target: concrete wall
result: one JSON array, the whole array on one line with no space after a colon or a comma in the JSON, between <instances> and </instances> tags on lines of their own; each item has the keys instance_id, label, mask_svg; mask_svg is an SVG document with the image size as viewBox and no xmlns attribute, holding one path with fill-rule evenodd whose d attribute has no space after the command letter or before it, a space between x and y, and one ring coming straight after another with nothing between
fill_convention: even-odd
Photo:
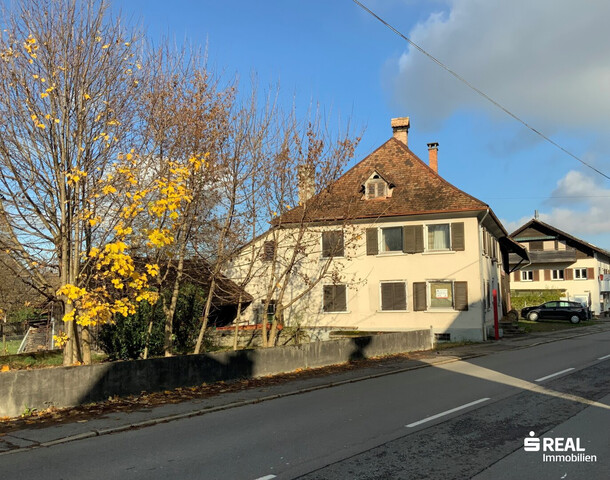
<instances>
[{"instance_id":1,"label":"concrete wall","mask_svg":"<svg viewBox=\"0 0 610 480\"><path fill-rule=\"evenodd\" d=\"M64 407L100 401L112 396L122 396L170 389L182 386L193 386L216 381L256 377L292 371L297 369L326 366L374 356L430 349L434 344L431 329L393 333L293 346L264 349L128 361L86 366L11 371L0 373L0 416L19 416L26 408L45 409L51 406Z\"/></svg>"}]
</instances>

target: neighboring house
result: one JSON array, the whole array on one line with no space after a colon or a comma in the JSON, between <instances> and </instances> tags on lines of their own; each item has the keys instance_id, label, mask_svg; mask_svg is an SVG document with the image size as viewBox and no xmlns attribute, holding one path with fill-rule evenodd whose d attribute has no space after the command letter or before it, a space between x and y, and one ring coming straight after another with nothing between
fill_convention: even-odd
<instances>
[{"instance_id":1,"label":"neighboring house","mask_svg":"<svg viewBox=\"0 0 610 480\"><path fill-rule=\"evenodd\" d=\"M529 253L530 263L521 263L520 270L513 273L511 288L519 292L539 292L551 290L562 290L561 298L588 304L594 314L598 314L610 308L610 282L602 280L602 276L610 273L610 252L601 249L537 219L532 219L512 233L511 237L525 247ZM521 259L511 256L510 265L516 267Z\"/></svg>"},{"instance_id":2,"label":"neighboring house","mask_svg":"<svg viewBox=\"0 0 610 480\"><path fill-rule=\"evenodd\" d=\"M510 252L527 259L526 251L511 239L488 205L462 191L438 175L437 156L438 144L429 144L430 165L426 165L407 146L408 118L391 119L394 136L328 187L310 198L305 197L302 205L281 215L266 234L257 239L255 248L247 247L226 274L239 283L248 262L253 260L257 265L257 277L245 287L255 300L245 315L252 323L260 320L274 269L271 265L274 257L284 261L293 253L297 236L304 256L291 270L292 276L282 301L287 307L283 318L286 325L296 325L320 332L330 329L386 331L432 328L437 337L446 340L485 340L493 327L493 291L498 291L499 317L509 307L508 256Z\"/></svg>"}]
</instances>

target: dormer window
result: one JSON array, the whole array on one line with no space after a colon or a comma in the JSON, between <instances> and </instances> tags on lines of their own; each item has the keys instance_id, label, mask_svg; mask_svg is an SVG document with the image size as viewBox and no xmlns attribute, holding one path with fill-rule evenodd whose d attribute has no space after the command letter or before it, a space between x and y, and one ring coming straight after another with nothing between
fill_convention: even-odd
<instances>
[{"instance_id":1,"label":"dormer window","mask_svg":"<svg viewBox=\"0 0 610 480\"><path fill-rule=\"evenodd\" d=\"M377 173L375 172L369 178L365 183L364 188L365 196L363 197L367 200L382 198L386 198L391 196L391 190L393 186L390 184Z\"/></svg>"}]
</instances>

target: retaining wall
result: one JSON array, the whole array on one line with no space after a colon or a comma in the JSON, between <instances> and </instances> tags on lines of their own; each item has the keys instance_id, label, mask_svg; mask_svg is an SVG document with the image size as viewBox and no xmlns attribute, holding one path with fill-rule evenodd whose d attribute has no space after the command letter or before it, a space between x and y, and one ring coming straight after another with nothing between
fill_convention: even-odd
<instances>
[{"instance_id":1,"label":"retaining wall","mask_svg":"<svg viewBox=\"0 0 610 480\"><path fill-rule=\"evenodd\" d=\"M127 361L115 362L95 365L0 372L0 416L14 417L20 415L26 409L45 409L51 406L66 407L100 401L112 396L121 396L191 386L217 381L256 377L293 371L297 369L332 365L369 357L429 349L433 347L433 336L430 329L413 331L381 334L355 338L263 349Z\"/></svg>"}]
</instances>

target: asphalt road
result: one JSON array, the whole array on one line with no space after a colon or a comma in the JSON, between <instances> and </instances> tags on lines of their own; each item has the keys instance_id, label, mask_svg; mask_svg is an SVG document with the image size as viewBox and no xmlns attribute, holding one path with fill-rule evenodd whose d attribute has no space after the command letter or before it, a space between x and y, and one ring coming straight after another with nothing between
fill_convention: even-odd
<instances>
[{"instance_id":1,"label":"asphalt road","mask_svg":"<svg viewBox=\"0 0 610 480\"><path fill-rule=\"evenodd\" d=\"M390 375L130 431L0 456L2 479L166 479L277 479L292 478L321 479L408 479L517 478L608 478L610 454L610 402L610 331L492 355ZM588 453L597 455L596 463L562 465L542 461L540 452L523 452L523 440L531 430L538 436L579 436Z\"/></svg>"}]
</instances>

